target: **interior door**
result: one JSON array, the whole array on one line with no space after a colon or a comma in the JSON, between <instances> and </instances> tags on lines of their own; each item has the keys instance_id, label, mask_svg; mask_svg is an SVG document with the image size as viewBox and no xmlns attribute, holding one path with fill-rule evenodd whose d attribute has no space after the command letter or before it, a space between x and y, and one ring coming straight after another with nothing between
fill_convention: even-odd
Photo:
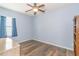
<instances>
[{"instance_id":1,"label":"interior door","mask_svg":"<svg viewBox=\"0 0 79 59\"><path fill-rule=\"evenodd\" d=\"M77 16L75 17L74 26L74 34L75 38L74 41L74 45L75 55L78 56L79 56L79 16Z\"/></svg>"}]
</instances>

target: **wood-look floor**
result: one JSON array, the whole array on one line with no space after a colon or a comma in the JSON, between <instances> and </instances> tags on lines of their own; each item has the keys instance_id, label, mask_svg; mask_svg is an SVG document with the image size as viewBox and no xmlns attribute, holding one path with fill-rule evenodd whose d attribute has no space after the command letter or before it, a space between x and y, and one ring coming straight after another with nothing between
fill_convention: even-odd
<instances>
[{"instance_id":1,"label":"wood-look floor","mask_svg":"<svg viewBox=\"0 0 79 59\"><path fill-rule=\"evenodd\" d=\"M31 40L24 42L20 43L21 47L20 48L20 55L23 56L73 56L74 54L72 53L74 52L63 48L62 48L55 46L44 43L38 41L32 40Z\"/></svg>"}]
</instances>

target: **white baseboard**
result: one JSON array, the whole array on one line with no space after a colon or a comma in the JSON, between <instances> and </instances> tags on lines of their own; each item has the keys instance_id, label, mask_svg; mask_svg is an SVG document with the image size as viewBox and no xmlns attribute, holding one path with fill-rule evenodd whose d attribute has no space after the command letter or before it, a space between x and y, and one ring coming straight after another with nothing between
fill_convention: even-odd
<instances>
[{"instance_id":1,"label":"white baseboard","mask_svg":"<svg viewBox=\"0 0 79 59\"><path fill-rule=\"evenodd\" d=\"M37 39L29 39L25 40L22 40L17 43L19 43L30 40L34 40L39 41L45 43L56 46L67 49L73 51L75 51L73 49L66 47L58 45L57 44L46 41Z\"/></svg>"},{"instance_id":2,"label":"white baseboard","mask_svg":"<svg viewBox=\"0 0 79 59\"><path fill-rule=\"evenodd\" d=\"M66 47L61 46L54 43L49 42L41 40L36 39L32 39L38 41L45 43L56 46L67 49L73 51L75 51L73 49Z\"/></svg>"},{"instance_id":3,"label":"white baseboard","mask_svg":"<svg viewBox=\"0 0 79 59\"><path fill-rule=\"evenodd\" d=\"M32 39L24 39L22 40L15 40L16 42L21 43Z\"/></svg>"}]
</instances>

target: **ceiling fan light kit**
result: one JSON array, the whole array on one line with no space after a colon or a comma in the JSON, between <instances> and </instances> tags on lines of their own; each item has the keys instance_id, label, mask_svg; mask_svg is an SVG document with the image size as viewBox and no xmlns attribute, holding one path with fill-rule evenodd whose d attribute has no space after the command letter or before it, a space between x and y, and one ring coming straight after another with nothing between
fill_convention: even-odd
<instances>
[{"instance_id":1,"label":"ceiling fan light kit","mask_svg":"<svg viewBox=\"0 0 79 59\"><path fill-rule=\"evenodd\" d=\"M38 8L36 7L34 7L33 10L34 12L38 12Z\"/></svg>"},{"instance_id":2,"label":"ceiling fan light kit","mask_svg":"<svg viewBox=\"0 0 79 59\"><path fill-rule=\"evenodd\" d=\"M44 4L38 5L36 4L38 3L34 3L33 6L29 4L27 4L30 8L31 6L31 9L24 12L26 12L33 11L34 13L35 16L39 11L41 12L45 12L45 10L41 10L43 9L41 8L46 6Z\"/></svg>"}]
</instances>

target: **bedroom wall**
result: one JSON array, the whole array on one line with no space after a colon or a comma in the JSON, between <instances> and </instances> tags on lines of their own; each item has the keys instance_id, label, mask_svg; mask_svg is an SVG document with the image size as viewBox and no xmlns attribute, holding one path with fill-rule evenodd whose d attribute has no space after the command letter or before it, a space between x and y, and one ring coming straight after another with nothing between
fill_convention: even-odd
<instances>
[{"instance_id":1,"label":"bedroom wall","mask_svg":"<svg viewBox=\"0 0 79 59\"><path fill-rule=\"evenodd\" d=\"M32 18L31 16L28 16L24 14L14 11L0 7L0 15L7 16L15 17L16 18L16 22L18 35L19 36L15 37L12 38L18 42L20 42L28 40L32 38L32 23L31 25L32 21L31 22Z\"/></svg>"},{"instance_id":2,"label":"bedroom wall","mask_svg":"<svg viewBox=\"0 0 79 59\"><path fill-rule=\"evenodd\" d=\"M34 24L35 28L34 33L34 35L35 33L34 38L38 40L52 43L57 45L63 47L73 50L73 39L74 41L73 36L73 22L74 16L79 15L79 4L73 4L73 5L63 8L60 9L52 12L51 10L51 12L47 12L44 14L43 14L36 16L35 21L34 19Z\"/></svg>"}]
</instances>

